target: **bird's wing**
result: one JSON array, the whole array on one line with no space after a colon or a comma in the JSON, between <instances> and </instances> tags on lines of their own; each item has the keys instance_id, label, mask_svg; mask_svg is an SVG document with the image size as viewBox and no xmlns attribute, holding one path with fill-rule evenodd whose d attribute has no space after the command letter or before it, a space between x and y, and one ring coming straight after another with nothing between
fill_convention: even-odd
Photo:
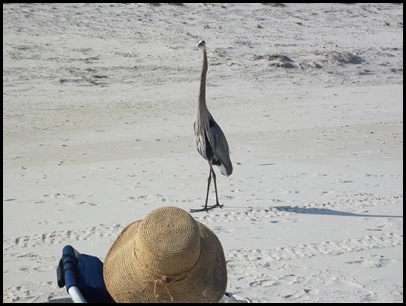
<instances>
[{"instance_id":1,"label":"bird's wing","mask_svg":"<svg viewBox=\"0 0 406 306\"><path fill-rule=\"evenodd\" d=\"M210 114L209 121L208 130L206 134L209 141L213 149L213 153L219 158L221 162L224 167L220 167L222 174L228 176L232 174L233 169L229 154L229 149L227 141L225 136L223 132L212 116Z\"/></svg>"}]
</instances>

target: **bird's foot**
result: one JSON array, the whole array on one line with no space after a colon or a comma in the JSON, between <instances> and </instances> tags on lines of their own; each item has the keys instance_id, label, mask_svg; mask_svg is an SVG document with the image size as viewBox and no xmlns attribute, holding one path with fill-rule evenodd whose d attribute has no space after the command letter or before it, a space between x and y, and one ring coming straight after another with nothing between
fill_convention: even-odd
<instances>
[{"instance_id":1,"label":"bird's foot","mask_svg":"<svg viewBox=\"0 0 406 306\"><path fill-rule=\"evenodd\" d=\"M208 211L217 207L221 208L224 206L218 203L212 206L208 206L208 207L206 206L200 209L190 209L190 211L191 213L204 211L208 212Z\"/></svg>"},{"instance_id":2,"label":"bird's foot","mask_svg":"<svg viewBox=\"0 0 406 306\"><path fill-rule=\"evenodd\" d=\"M215 204L215 205L208 207L208 209L212 209L217 207L221 208L224 206L218 203Z\"/></svg>"},{"instance_id":3,"label":"bird's foot","mask_svg":"<svg viewBox=\"0 0 406 306\"><path fill-rule=\"evenodd\" d=\"M204 207L200 209L190 209L190 213L199 212L203 211L207 211L209 209L205 207Z\"/></svg>"}]
</instances>

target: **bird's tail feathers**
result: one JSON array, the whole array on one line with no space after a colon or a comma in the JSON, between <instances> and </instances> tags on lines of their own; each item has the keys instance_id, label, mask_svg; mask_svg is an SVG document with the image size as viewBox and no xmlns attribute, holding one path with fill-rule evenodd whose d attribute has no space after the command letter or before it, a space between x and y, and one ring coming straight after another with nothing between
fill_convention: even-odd
<instances>
[{"instance_id":1,"label":"bird's tail feathers","mask_svg":"<svg viewBox=\"0 0 406 306\"><path fill-rule=\"evenodd\" d=\"M221 174L225 176L228 176L232 174L233 170L232 164L230 163L227 168L222 162L219 166Z\"/></svg>"}]
</instances>

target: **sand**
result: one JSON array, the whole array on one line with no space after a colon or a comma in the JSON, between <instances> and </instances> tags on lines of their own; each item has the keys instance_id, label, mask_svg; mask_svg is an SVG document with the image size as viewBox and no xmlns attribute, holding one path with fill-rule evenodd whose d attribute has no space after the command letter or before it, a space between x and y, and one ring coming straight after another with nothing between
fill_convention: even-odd
<instances>
[{"instance_id":1,"label":"sand","mask_svg":"<svg viewBox=\"0 0 406 306\"><path fill-rule=\"evenodd\" d=\"M56 268L64 245L71 244L80 252L97 256L103 261L112 243L126 225L145 216L155 208L170 204L188 210L204 204L209 166L197 152L193 132L202 61L196 42L204 38L208 49L207 106L228 139L234 171L230 177L222 176L216 167L219 196L223 208L192 215L211 228L223 244L228 270L228 290L256 302L403 302L403 4L225 4L3 4L3 302L43 302L68 295L56 285ZM213 187L209 203L214 204Z\"/></svg>"}]
</instances>

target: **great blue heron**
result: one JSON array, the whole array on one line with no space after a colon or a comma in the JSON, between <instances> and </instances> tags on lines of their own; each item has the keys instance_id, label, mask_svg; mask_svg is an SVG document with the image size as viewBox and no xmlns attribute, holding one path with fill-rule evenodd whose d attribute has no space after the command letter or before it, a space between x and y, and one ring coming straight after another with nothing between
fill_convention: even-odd
<instances>
[{"instance_id":1,"label":"great blue heron","mask_svg":"<svg viewBox=\"0 0 406 306\"><path fill-rule=\"evenodd\" d=\"M202 157L208 161L210 170L208 180L206 198L204 207L200 209L191 209L190 212L207 211L216 207L223 207L219 204L218 197L216 179L216 175L213 169L213 165L219 166L222 174L228 176L232 174L233 169L229 154L229 147L225 135L210 113L207 107L205 95L206 87L206 78L208 67L205 41L201 40L198 43L198 47L201 51L203 56L203 64L201 73L200 90L196 118L194 125L195 138L198 151ZM211 179L213 177L216 199L216 204L212 206L207 206Z\"/></svg>"}]
</instances>

